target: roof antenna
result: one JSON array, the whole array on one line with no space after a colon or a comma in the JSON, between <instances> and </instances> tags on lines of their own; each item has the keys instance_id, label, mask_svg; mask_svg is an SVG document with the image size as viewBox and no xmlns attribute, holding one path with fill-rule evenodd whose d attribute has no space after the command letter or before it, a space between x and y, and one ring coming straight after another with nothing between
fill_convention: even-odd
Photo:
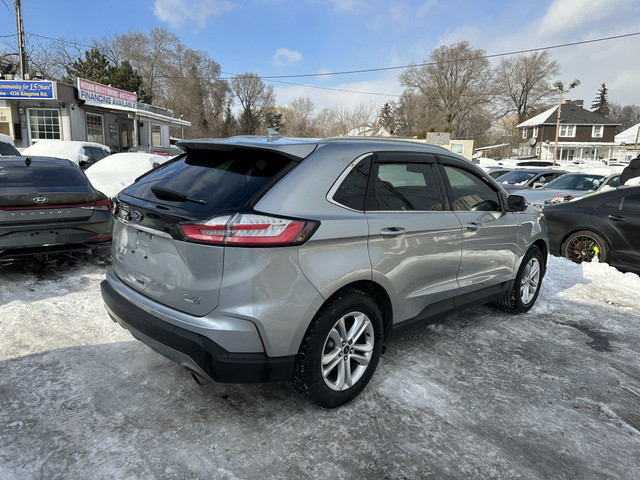
<instances>
[{"instance_id":1,"label":"roof antenna","mask_svg":"<svg viewBox=\"0 0 640 480\"><path fill-rule=\"evenodd\" d=\"M26 166L29 167L31 165L32 161L30 157L26 157L25 162Z\"/></svg>"},{"instance_id":2,"label":"roof antenna","mask_svg":"<svg viewBox=\"0 0 640 480\"><path fill-rule=\"evenodd\" d=\"M280 139L278 138L282 138L278 131L272 128L267 128L267 133L266 135L267 141L274 141Z\"/></svg>"}]
</instances>

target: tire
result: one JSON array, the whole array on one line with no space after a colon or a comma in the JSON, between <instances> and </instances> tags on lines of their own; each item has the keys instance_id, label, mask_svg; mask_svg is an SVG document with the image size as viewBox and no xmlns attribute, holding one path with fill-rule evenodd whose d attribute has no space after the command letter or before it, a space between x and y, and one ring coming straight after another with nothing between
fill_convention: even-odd
<instances>
[{"instance_id":1,"label":"tire","mask_svg":"<svg viewBox=\"0 0 640 480\"><path fill-rule=\"evenodd\" d=\"M374 373L382 351L383 335L382 315L378 307L368 294L354 288L349 288L340 292L327 301L315 317L303 340L296 363L293 379L293 387L303 397L324 408L334 408L349 402L361 393Z\"/></svg>"},{"instance_id":2,"label":"tire","mask_svg":"<svg viewBox=\"0 0 640 480\"><path fill-rule=\"evenodd\" d=\"M497 302L500 307L511 313L524 313L528 311L532 308L536 301L541 287L544 271L545 262L542 253L538 247L532 246L525 255L521 263L512 287L505 297Z\"/></svg>"},{"instance_id":3,"label":"tire","mask_svg":"<svg viewBox=\"0 0 640 480\"><path fill-rule=\"evenodd\" d=\"M602 236L594 232L586 230L582 230L572 233L563 243L561 247L561 255L566 258L576 263L589 262L595 259L606 263L609 259L609 249L606 242Z\"/></svg>"}]
</instances>

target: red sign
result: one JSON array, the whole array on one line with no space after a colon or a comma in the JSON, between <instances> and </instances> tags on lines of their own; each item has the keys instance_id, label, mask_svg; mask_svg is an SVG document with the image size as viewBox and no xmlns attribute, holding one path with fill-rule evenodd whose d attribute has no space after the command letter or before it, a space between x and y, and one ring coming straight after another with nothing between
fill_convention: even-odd
<instances>
[{"instance_id":1,"label":"red sign","mask_svg":"<svg viewBox=\"0 0 640 480\"><path fill-rule=\"evenodd\" d=\"M79 78L77 80L78 95L80 100L84 100L87 104L107 107L112 106L120 106L137 109L137 96L136 94Z\"/></svg>"},{"instance_id":2,"label":"red sign","mask_svg":"<svg viewBox=\"0 0 640 480\"><path fill-rule=\"evenodd\" d=\"M155 151L155 150L151 152L152 154L164 156L169 156L169 152L163 151Z\"/></svg>"}]
</instances>

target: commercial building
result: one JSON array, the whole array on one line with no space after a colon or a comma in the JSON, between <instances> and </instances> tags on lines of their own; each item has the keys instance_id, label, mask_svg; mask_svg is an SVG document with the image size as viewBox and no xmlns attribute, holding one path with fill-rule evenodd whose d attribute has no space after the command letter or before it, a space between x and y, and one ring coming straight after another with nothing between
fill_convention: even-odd
<instances>
[{"instance_id":1,"label":"commercial building","mask_svg":"<svg viewBox=\"0 0 640 480\"><path fill-rule=\"evenodd\" d=\"M74 86L59 82L35 80L0 80L0 132L12 137L17 148L25 148L40 140L69 140L97 142L109 146L113 152L134 151L160 152L167 153L171 151L169 128L173 126L184 128L192 125L189 121L174 117L171 110L138 102L136 93L121 90L79 78Z\"/></svg>"}]
</instances>

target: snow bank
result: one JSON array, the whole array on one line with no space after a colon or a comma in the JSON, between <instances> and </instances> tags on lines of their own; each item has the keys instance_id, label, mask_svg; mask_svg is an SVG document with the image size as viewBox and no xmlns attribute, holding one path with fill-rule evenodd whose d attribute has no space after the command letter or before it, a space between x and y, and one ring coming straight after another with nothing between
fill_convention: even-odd
<instances>
[{"instance_id":1,"label":"snow bank","mask_svg":"<svg viewBox=\"0 0 640 480\"><path fill-rule=\"evenodd\" d=\"M109 197L113 197L124 188L134 183L135 179L153 168L155 164L161 164L167 161L170 157L144 153L117 153L109 156L86 169L85 173L94 187Z\"/></svg>"}]
</instances>

